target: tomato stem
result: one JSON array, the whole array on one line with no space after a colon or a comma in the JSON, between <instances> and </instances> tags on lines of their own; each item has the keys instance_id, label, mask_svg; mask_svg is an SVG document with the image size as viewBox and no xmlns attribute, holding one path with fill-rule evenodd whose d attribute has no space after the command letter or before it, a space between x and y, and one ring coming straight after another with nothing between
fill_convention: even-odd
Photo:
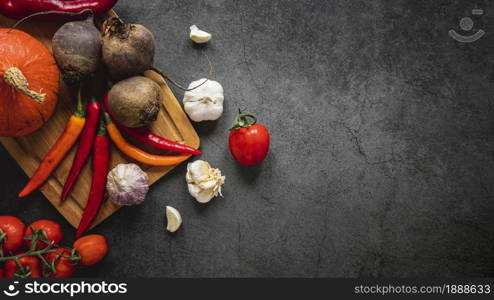
<instances>
[{"instance_id":1,"label":"tomato stem","mask_svg":"<svg viewBox=\"0 0 494 300\"><path fill-rule=\"evenodd\" d=\"M8 256L0 257L0 262L2 262L10 260L16 260L23 257L31 256L35 256L42 255L44 254L57 252L56 249L51 249L52 244L40 250L34 251L29 251L25 253L17 255L12 256Z\"/></svg>"},{"instance_id":2,"label":"tomato stem","mask_svg":"<svg viewBox=\"0 0 494 300\"><path fill-rule=\"evenodd\" d=\"M39 254L35 255L43 262L44 267L48 268L50 270L50 274L52 274L56 273L55 267L48 263L48 262L43 255ZM59 252L57 251L55 250L55 252Z\"/></svg>"},{"instance_id":3,"label":"tomato stem","mask_svg":"<svg viewBox=\"0 0 494 300\"><path fill-rule=\"evenodd\" d=\"M2 230L0 228L0 244L4 242L6 238L6 233Z\"/></svg>"},{"instance_id":4,"label":"tomato stem","mask_svg":"<svg viewBox=\"0 0 494 300\"><path fill-rule=\"evenodd\" d=\"M54 263L49 263L44 256L49 253L54 253L58 254L58 259L65 258L70 259L75 265L81 258L75 249L66 247L63 248L67 250L72 254L68 255L59 252L56 248L60 248L53 241L49 241L46 232L42 229L36 230L31 226L32 234L24 238L26 240L31 240L31 248L26 252L21 254L8 256L3 256L2 246L0 249L0 263L11 260L15 262L18 268L14 275L21 278L28 278L32 273L28 266L23 266L19 261L20 258L32 256L39 258L43 265L44 270L48 270L47 273L42 274L47 277L56 273L56 271ZM45 243L47 245L43 249L35 250L38 243L39 242ZM6 234L0 229L0 246Z\"/></svg>"},{"instance_id":5,"label":"tomato stem","mask_svg":"<svg viewBox=\"0 0 494 300\"><path fill-rule=\"evenodd\" d=\"M235 120L232 126L229 130L231 131L233 130L237 130L243 128L247 128L257 123L257 118L252 114L243 114L239 108L239 113L235 119ZM251 124L247 118L251 118L253 121Z\"/></svg>"},{"instance_id":6,"label":"tomato stem","mask_svg":"<svg viewBox=\"0 0 494 300\"><path fill-rule=\"evenodd\" d=\"M22 264L21 265L18 259L20 258L15 258L14 260L17 266L18 270L13 274L17 277L22 278L28 278L31 274L32 273L30 270L29 266L24 267Z\"/></svg>"},{"instance_id":7,"label":"tomato stem","mask_svg":"<svg viewBox=\"0 0 494 300\"><path fill-rule=\"evenodd\" d=\"M4 255L3 250L3 244L6 239L6 235L7 235L4 231L0 229L0 257L2 257Z\"/></svg>"}]
</instances>

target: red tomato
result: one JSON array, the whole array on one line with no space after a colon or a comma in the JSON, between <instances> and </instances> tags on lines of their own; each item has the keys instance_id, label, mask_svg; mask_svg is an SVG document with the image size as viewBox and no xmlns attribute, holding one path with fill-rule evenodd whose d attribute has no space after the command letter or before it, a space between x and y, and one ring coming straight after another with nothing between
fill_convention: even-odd
<instances>
[{"instance_id":1,"label":"red tomato","mask_svg":"<svg viewBox=\"0 0 494 300\"><path fill-rule=\"evenodd\" d=\"M17 218L12 216L0 216L0 241L2 235L5 234L5 239L2 244L1 240L0 243L5 256L6 255L11 252L19 250L22 245L25 228L25 226L23 222Z\"/></svg>"},{"instance_id":2,"label":"red tomato","mask_svg":"<svg viewBox=\"0 0 494 300\"><path fill-rule=\"evenodd\" d=\"M33 234L31 228L32 226L36 231L43 230L44 233L49 241L53 241L57 246L62 240L62 233L60 225L58 223L48 220L39 220L29 225L24 235L25 237L29 236ZM48 245L43 242L38 242L36 246L36 250L40 250L46 247ZM25 244L29 249L31 245L31 240L25 240Z\"/></svg>"},{"instance_id":3,"label":"red tomato","mask_svg":"<svg viewBox=\"0 0 494 300\"><path fill-rule=\"evenodd\" d=\"M4 268L5 276L6 278L23 277L29 273L29 278L41 278L41 268L40 261L37 257L33 256L26 256L18 259L19 264L24 268L21 271L14 260L10 260L6 261ZM19 253L15 255L23 254L24 253Z\"/></svg>"},{"instance_id":4,"label":"red tomato","mask_svg":"<svg viewBox=\"0 0 494 300\"><path fill-rule=\"evenodd\" d=\"M5 273L3 269L0 269L0 278L6 278L5 275Z\"/></svg>"},{"instance_id":5,"label":"red tomato","mask_svg":"<svg viewBox=\"0 0 494 300\"><path fill-rule=\"evenodd\" d=\"M54 278L67 278L71 277L75 269L76 263L69 258L60 256L63 255L67 256L71 256L71 252L64 248L56 248L57 253L53 252L44 255L45 258L50 265L54 261L55 273L50 275L49 277Z\"/></svg>"},{"instance_id":6,"label":"red tomato","mask_svg":"<svg viewBox=\"0 0 494 300\"><path fill-rule=\"evenodd\" d=\"M73 245L73 248L77 250L81 258L80 263L83 266L91 266L101 261L105 257L108 252L108 248L106 240L104 236L95 234L84 236L76 240Z\"/></svg>"},{"instance_id":7,"label":"red tomato","mask_svg":"<svg viewBox=\"0 0 494 300\"><path fill-rule=\"evenodd\" d=\"M262 162L265 158L269 150L270 136L268 131L265 126L256 123L256 119L253 115L240 113L238 116L234 125L230 130L229 139L229 145L230 151L237 162L245 166L250 166ZM254 123L250 124L247 118L251 118L254 119Z\"/></svg>"}]
</instances>

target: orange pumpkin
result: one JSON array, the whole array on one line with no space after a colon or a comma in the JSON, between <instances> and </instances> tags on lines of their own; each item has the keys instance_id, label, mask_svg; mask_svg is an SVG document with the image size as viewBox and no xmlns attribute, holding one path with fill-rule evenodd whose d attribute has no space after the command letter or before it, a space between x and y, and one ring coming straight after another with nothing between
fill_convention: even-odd
<instances>
[{"instance_id":1,"label":"orange pumpkin","mask_svg":"<svg viewBox=\"0 0 494 300\"><path fill-rule=\"evenodd\" d=\"M49 50L39 41L27 33L16 29L0 28L0 136L20 136L28 134L40 128L51 116L56 105L59 86L59 71L55 61Z\"/></svg>"}]
</instances>

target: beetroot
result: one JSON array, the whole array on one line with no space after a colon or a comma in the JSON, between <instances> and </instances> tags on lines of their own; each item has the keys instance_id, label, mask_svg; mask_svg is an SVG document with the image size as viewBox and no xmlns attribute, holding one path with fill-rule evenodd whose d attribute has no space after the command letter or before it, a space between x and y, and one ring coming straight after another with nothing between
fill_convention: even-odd
<instances>
[{"instance_id":1,"label":"beetroot","mask_svg":"<svg viewBox=\"0 0 494 300\"><path fill-rule=\"evenodd\" d=\"M155 39L152 33L145 27L139 24L127 24L118 18L114 17L107 20L104 25L102 52L102 58L110 74L113 79L120 79L141 74L152 67L154 59L155 49Z\"/></svg>"},{"instance_id":2,"label":"beetroot","mask_svg":"<svg viewBox=\"0 0 494 300\"><path fill-rule=\"evenodd\" d=\"M162 101L163 93L159 85L149 78L141 76L135 76L130 78L120 81L114 85L109 92L108 97L108 101L109 109L118 122L128 127L141 127L149 124L157 119Z\"/></svg>"},{"instance_id":3,"label":"beetroot","mask_svg":"<svg viewBox=\"0 0 494 300\"><path fill-rule=\"evenodd\" d=\"M76 85L85 79L93 75L97 70L101 60L101 55L102 39L101 34L94 24L93 17L91 14L86 20L70 22L66 23L57 30L53 38L52 43L53 53L58 66L62 73L65 82L70 85Z\"/></svg>"}]
</instances>

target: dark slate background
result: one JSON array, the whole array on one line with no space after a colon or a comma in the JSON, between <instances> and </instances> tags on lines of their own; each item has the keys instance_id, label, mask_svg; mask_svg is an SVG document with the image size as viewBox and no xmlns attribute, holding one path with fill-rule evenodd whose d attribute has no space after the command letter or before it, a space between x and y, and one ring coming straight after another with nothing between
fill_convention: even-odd
<instances>
[{"instance_id":1,"label":"dark slate background","mask_svg":"<svg viewBox=\"0 0 494 300\"><path fill-rule=\"evenodd\" d=\"M142 23L155 33L158 44L155 63L177 81L187 83L205 76L208 69L206 53L214 65L215 77L225 88L225 113L218 122L194 124L202 140L203 159L220 168L227 177L223 196L205 205L197 204L188 194L184 178L186 167L181 165L153 187L144 205L123 209L92 231L106 235L111 249L109 256L99 266L78 272L78 276L127 277L344 277L494 276L494 187L494 70L494 34L492 2L438 0L378 1L358 0L306 1L155 0L143 1L121 0L115 9L126 21ZM54 219L63 225L67 242L73 242L73 230L39 192L23 201L15 196L28 178L2 148L0 152L1 199L0 213L18 215L27 222L42 218ZM261 165L250 168L239 167L231 158L227 146L227 130L238 108L251 110L272 132L272 146L268 159ZM486 29L487 35L473 44L461 44L451 39L446 32L453 28L459 31L458 21L476 7L485 8L486 15L475 18L475 29ZM165 231L164 208L171 204L183 214L183 228L173 236ZM194 46L187 37L188 26L196 24L214 34L213 41L204 47ZM175 89L180 100L183 94Z\"/></svg>"}]
</instances>

